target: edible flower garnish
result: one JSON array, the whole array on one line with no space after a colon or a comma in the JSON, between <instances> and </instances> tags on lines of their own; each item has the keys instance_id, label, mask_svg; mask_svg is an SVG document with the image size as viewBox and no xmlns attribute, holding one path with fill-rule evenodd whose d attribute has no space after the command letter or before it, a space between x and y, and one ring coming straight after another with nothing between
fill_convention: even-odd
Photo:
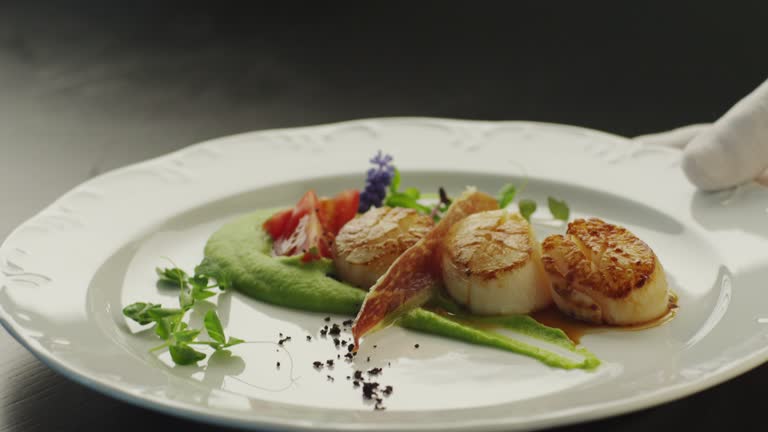
<instances>
[{"instance_id":1,"label":"edible flower garnish","mask_svg":"<svg viewBox=\"0 0 768 432\"><path fill-rule=\"evenodd\" d=\"M360 195L360 200L358 210L361 213L365 212L372 207L381 207L387 194L387 188L392 184L396 174L395 168L391 163L393 159L391 155L383 155L380 150L369 162L375 166L367 171L366 184L364 189Z\"/></svg>"},{"instance_id":2,"label":"edible flower garnish","mask_svg":"<svg viewBox=\"0 0 768 432\"><path fill-rule=\"evenodd\" d=\"M423 214L431 216L435 221L439 221L442 216L446 211L451 202L444 189L440 188L439 202L432 206L423 204L420 200L422 196L420 189L409 187L401 190L401 175L399 171L392 163L393 159L391 155L384 155L380 151L369 161L376 166L368 170L365 188L360 197L359 212L364 213L372 207L378 207L382 206L408 208L414 209Z\"/></svg>"}]
</instances>

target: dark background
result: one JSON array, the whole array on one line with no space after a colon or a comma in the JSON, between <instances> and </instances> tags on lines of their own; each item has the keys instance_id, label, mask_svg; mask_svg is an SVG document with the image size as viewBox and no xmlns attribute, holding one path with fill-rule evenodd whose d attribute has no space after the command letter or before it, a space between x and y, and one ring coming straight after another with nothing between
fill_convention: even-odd
<instances>
[{"instance_id":1,"label":"dark background","mask_svg":"<svg viewBox=\"0 0 768 432\"><path fill-rule=\"evenodd\" d=\"M342 4L178 2L104 2L0 2L0 203L0 237L71 187L96 174L216 136L257 129L305 125L366 117L419 115L494 120L522 119L574 124L632 136L715 119L768 76L768 2L608 3L587 8L582 4L526 6L505 2L387 2ZM218 430L166 417L111 400L64 379L45 368L0 331L0 431L177 429ZM572 429L641 431L670 427L759 429L768 393L768 369L764 366L727 384L666 406Z\"/></svg>"}]
</instances>

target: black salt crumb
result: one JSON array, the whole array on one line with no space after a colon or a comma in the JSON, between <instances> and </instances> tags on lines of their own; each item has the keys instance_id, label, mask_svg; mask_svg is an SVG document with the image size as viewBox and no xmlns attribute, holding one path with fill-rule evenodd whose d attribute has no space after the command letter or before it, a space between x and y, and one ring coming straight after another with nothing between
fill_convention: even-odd
<instances>
[{"instance_id":1,"label":"black salt crumb","mask_svg":"<svg viewBox=\"0 0 768 432\"><path fill-rule=\"evenodd\" d=\"M342 322L342 325L347 326L351 326L353 324L353 320L349 319L351 320L346 320Z\"/></svg>"},{"instance_id":2,"label":"black salt crumb","mask_svg":"<svg viewBox=\"0 0 768 432\"><path fill-rule=\"evenodd\" d=\"M283 337L283 333L279 333L279 337L282 338Z\"/></svg>"},{"instance_id":3,"label":"black salt crumb","mask_svg":"<svg viewBox=\"0 0 768 432\"><path fill-rule=\"evenodd\" d=\"M371 356L367 357L366 361L369 362L370 362L370 357Z\"/></svg>"},{"instance_id":4,"label":"black salt crumb","mask_svg":"<svg viewBox=\"0 0 768 432\"><path fill-rule=\"evenodd\" d=\"M286 342L291 340L291 337L289 336L284 338L283 338L278 341L278 345L282 345L281 346Z\"/></svg>"},{"instance_id":5,"label":"black salt crumb","mask_svg":"<svg viewBox=\"0 0 768 432\"><path fill-rule=\"evenodd\" d=\"M347 347L348 351L351 352L354 350L354 344L350 343Z\"/></svg>"},{"instance_id":6,"label":"black salt crumb","mask_svg":"<svg viewBox=\"0 0 768 432\"><path fill-rule=\"evenodd\" d=\"M307 341L311 341L312 337L309 335L307 335L306 338Z\"/></svg>"},{"instance_id":7,"label":"black salt crumb","mask_svg":"<svg viewBox=\"0 0 768 432\"><path fill-rule=\"evenodd\" d=\"M376 403L375 402L374 409L377 410L383 410L387 409L383 406L383 401L380 397L376 397L375 399Z\"/></svg>"},{"instance_id":8,"label":"black salt crumb","mask_svg":"<svg viewBox=\"0 0 768 432\"><path fill-rule=\"evenodd\" d=\"M337 325L339 324L334 323L328 333L333 336L338 336L341 332L341 328Z\"/></svg>"},{"instance_id":9,"label":"black salt crumb","mask_svg":"<svg viewBox=\"0 0 768 432\"><path fill-rule=\"evenodd\" d=\"M346 379L349 380L352 378L350 376L346 376Z\"/></svg>"},{"instance_id":10,"label":"black salt crumb","mask_svg":"<svg viewBox=\"0 0 768 432\"><path fill-rule=\"evenodd\" d=\"M389 362L387 363L388 367L391 367L391 363Z\"/></svg>"},{"instance_id":11,"label":"black salt crumb","mask_svg":"<svg viewBox=\"0 0 768 432\"><path fill-rule=\"evenodd\" d=\"M358 353L356 352L354 352L352 353L354 357L356 357Z\"/></svg>"},{"instance_id":12,"label":"black salt crumb","mask_svg":"<svg viewBox=\"0 0 768 432\"><path fill-rule=\"evenodd\" d=\"M382 372L382 369L380 368L375 367L375 368L370 369L367 373L371 375L377 375Z\"/></svg>"},{"instance_id":13,"label":"black salt crumb","mask_svg":"<svg viewBox=\"0 0 768 432\"><path fill-rule=\"evenodd\" d=\"M373 348L376 349L377 347L377 345L373 345Z\"/></svg>"},{"instance_id":14,"label":"black salt crumb","mask_svg":"<svg viewBox=\"0 0 768 432\"><path fill-rule=\"evenodd\" d=\"M393 387L391 385L387 385L384 390L381 391L386 395L390 395L393 391Z\"/></svg>"},{"instance_id":15,"label":"black salt crumb","mask_svg":"<svg viewBox=\"0 0 768 432\"><path fill-rule=\"evenodd\" d=\"M351 361L353 357L352 353L346 353L344 357L349 360Z\"/></svg>"},{"instance_id":16,"label":"black salt crumb","mask_svg":"<svg viewBox=\"0 0 768 432\"><path fill-rule=\"evenodd\" d=\"M359 387L360 384L359 381L355 380L354 379L353 384L355 387Z\"/></svg>"},{"instance_id":17,"label":"black salt crumb","mask_svg":"<svg viewBox=\"0 0 768 432\"><path fill-rule=\"evenodd\" d=\"M323 329L321 329L320 332L321 336L326 336L327 332L327 330Z\"/></svg>"},{"instance_id":18,"label":"black salt crumb","mask_svg":"<svg viewBox=\"0 0 768 432\"><path fill-rule=\"evenodd\" d=\"M327 380L332 382L336 380L330 375L327 375Z\"/></svg>"},{"instance_id":19,"label":"black salt crumb","mask_svg":"<svg viewBox=\"0 0 768 432\"><path fill-rule=\"evenodd\" d=\"M277 368L280 368L280 362L277 362L276 365Z\"/></svg>"},{"instance_id":20,"label":"black salt crumb","mask_svg":"<svg viewBox=\"0 0 768 432\"><path fill-rule=\"evenodd\" d=\"M415 343L414 348L418 349L420 345L418 344L416 344Z\"/></svg>"},{"instance_id":21,"label":"black salt crumb","mask_svg":"<svg viewBox=\"0 0 768 432\"><path fill-rule=\"evenodd\" d=\"M326 330L330 329L329 328L328 325L325 325L323 328Z\"/></svg>"},{"instance_id":22,"label":"black salt crumb","mask_svg":"<svg viewBox=\"0 0 768 432\"><path fill-rule=\"evenodd\" d=\"M340 344L340 340L337 338L335 338L333 339L334 345L338 347Z\"/></svg>"},{"instance_id":23,"label":"black salt crumb","mask_svg":"<svg viewBox=\"0 0 768 432\"><path fill-rule=\"evenodd\" d=\"M313 364L314 367L320 369L318 368L322 368L323 364L322 362L318 361L314 361Z\"/></svg>"},{"instance_id":24,"label":"black salt crumb","mask_svg":"<svg viewBox=\"0 0 768 432\"><path fill-rule=\"evenodd\" d=\"M324 320L325 322L329 322L331 319L331 317L329 316L327 317L325 317Z\"/></svg>"},{"instance_id":25,"label":"black salt crumb","mask_svg":"<svg viewBox=\"0 0 768 432\"><path fill-rule=\"evenodd\" d=\"M330 359L326 361L327 366L331 367L334 366L334 360Z\"/></svg>"},{"instance_id":26,"label":"black salt crumb","mask_svg":"<svg viewBox=\"0 0 768 432\"><path fill-rule=\"evenodd\" d=\"M363 371L356 370L354 373L354 375L355 379L360 380L364 380L364 378L362 372Z\"/></svg>"},{"instance_id":27,"label":"black salt crumb","mask_svg":"<svg viewBox=\"0 0 768 432\"><path fill-rule=\"evenodd\" d=\"M342 346L346 346L347 345L347 341L346 340L342 340L341 343Z\"/></svg>"},{"instance_id":28,"label":"black salt crumb","mask_svg":"<svg viewBox=\"0 0 768 432\"><path fill-rule=\"evenodd\" d=\"M376 390L379 385L378 383L374 382L367 382L363 383L363 396L367 399L372 399L375 394Z\"/></svg>"}]
</instances>

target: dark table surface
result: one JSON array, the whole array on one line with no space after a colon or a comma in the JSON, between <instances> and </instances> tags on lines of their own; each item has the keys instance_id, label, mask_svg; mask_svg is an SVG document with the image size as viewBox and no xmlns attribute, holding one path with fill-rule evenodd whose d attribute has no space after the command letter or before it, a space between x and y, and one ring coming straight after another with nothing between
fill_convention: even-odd
<instances>
[{"instance_id":1,"label":"dark table surface","mask_svg":"<svg viewBox=\"0 0 768 432\"><path fill-rule=\"evenodd\" d=\"M0 3L0 203L0 237L71 187L101 172L168 152L205 139L249 130L322 123L363 117L416 115L497 120L521 119L576 124L629 136L713 120L768 76L765 29L767 2L709 5L698 3L677 6L611 5L599 9L507 6L476 2L457 4L439 3L313 6L291 5L214 6L213 2L100 2ZM165 430L218 430L118 402L61 377L37 361L7 334L0 330L0 431ZM764 402L768 396L768 367L763 366L724 384L673 403L632 414L566 429L646 431L677 426L692 429L755 428L764 421Z\"/></svg>"}]
</instances>

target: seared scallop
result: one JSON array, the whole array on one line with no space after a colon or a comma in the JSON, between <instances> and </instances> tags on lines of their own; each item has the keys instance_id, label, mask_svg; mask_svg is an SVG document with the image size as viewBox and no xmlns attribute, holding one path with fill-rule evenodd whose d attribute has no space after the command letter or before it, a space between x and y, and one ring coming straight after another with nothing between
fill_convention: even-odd
<instances>
[{"instance_id":1,"label":"seared scallop","mask_svg":"<svg viewBox=\"0 0 768 432\"><path fill-rule=\"evenodd\" d=\"M397 257L427 234L433 226L433 219L408 208L381 207L372 209L359 217L350 221L342 227L335 239L333 247L334 262L337 274L345 282L366 289L370 288L387 270Z\"/></svg>"},{"instance_id":2,"label":"seared scallop","mask_svg":"<svg viewBox=\"0 0 768 432\"><path fill-rule=\"evenodd\" d=\"M643 323L659 318L669 310L669 293L663 268L655 254L649 246L625 228L607 223L597 218L586 219L578 219L570 223L565 236L559 235L549 236L543 243L543 263L552 283L554 301L560 310L578 319L597 324L628 325Z\"/></svg>"},{"instance_id":3,"label":"seared scallop","mask_svg":"<svg viewBox=\"0 0 768 432\"><path fill-rule=\"evenodd\" d=\"M493 210L470 215L452 227L445 238L440 252L444 284L449 294L458 302L466 306L473 313L487 315L519 313L528 313L545 307L551 303L551 293L548 279L542 265L540 247L528 222L517 213L510 213L504 210Z\"/></svg>"}]
</instances>

